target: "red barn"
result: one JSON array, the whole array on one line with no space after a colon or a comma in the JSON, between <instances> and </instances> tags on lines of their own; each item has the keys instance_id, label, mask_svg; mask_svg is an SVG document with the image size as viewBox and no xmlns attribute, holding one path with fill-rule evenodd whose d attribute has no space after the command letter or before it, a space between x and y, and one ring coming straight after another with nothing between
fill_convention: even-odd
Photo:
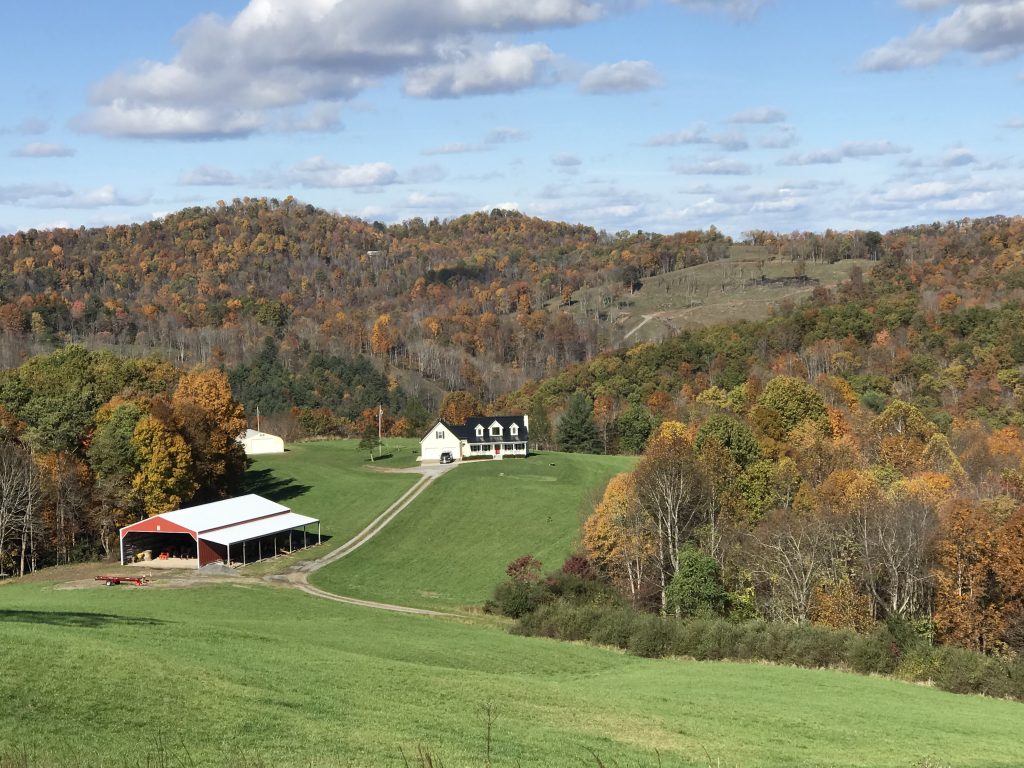
<instances>
[{"instance_id":1,"label":"red barn","mask_svg":"<svg viewBox=\"0 0 1024 768\"><path fill-rule=\"evenodd\" d=\"M123 565L135 561L141 552L150 551L150 557L195 561L197 567L220 561L228 564L249 562L306 545L313 539L306 527L316 523L316 543L320 543L320 520L293 513L289 508L254 494L239 497L156 515L120 529L121 561Z\"/></svg>"}]
</instances>

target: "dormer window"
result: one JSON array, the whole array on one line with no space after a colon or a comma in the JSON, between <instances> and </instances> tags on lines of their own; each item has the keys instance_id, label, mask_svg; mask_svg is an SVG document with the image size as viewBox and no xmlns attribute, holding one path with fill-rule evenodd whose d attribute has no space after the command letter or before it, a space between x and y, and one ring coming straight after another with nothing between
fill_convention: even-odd
<instances>
[{"instance_id":1,"label":"dormer window","mask_svg":"<svg viewBox=\"0 0 1024 768\"><path fill-rule=\"evenodd\" d=\"M490 429L490 436L495 437L500 437L502 434L502 427L499 425L493 425Z\"/></svg>"},{"instance_id":2,"label":"dormer window","mask_svg":"<svg viewBox=\"0 0 1024 768\"><path fill-rule=\"evenodd\" d=\"M481 424L476 427L476 434L477 438L482 438L484 434L484 428Z\"/></svg>"},{"instance_id":3,"label":"dormer window","mask_svg":"<svg viewBox=\"0 0 1024 768\"><path fill-rule=\"evenodd\" d=\"M515 437L518 436L518 425L513 423L510 427L510 432L511 436Z\"/></svg>"}]
</instances>

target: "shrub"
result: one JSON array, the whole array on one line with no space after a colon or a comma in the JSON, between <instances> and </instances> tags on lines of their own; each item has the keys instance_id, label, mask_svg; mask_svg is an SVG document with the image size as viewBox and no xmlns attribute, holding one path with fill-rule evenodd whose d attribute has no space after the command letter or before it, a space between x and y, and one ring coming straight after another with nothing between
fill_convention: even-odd
<instances>
[{"instance_id":1,"label":"shrub","mask_svg":"<svg viewBox=\"0 0 1024 768\"><path fill-rule=\"evenodd\" d=\"M679 564L678 569L666 591L668 610L684 617L706 615L722 615L725 611L727 600L727 594L721 579L720 567L715 559L705 554L692 545L686 545L679 553Z\"/></svg>"},{"instance_id":2,"label":"shrub","mask_svg":"<svg viewBox=\"0 0 1024 768\"><path fill-rule=\"evenodd\" d=\"M625 607L605 607L601 615L601 619L592 629L589 637L590 641L596 644L613 646L624 649L628 647L630 639L634 631L636 620L640 615L635 611Z\"/></svg>"},{"instance_id":3,"label":"shrub","mask_svg":"<svg viewBox=\"0 0 1024 768\"><path fill-rule=\"evenodd\" d=\"M627 647L630 652L638 656L649 658L656 658L665 656L672 645L668 622L660 616L642 615L635 623Z\"/></svg>"},{"instance_id":4,"label":"shrub","mask_svg":"<svg viewBox=\"0 0 1024 768\"><path fill-rule=\"evenodd\" d=\"M892 673L896 668L900 653L898 645L887 629L880 629L870 635L855 635L851 637L847 653L848 665L855 671L867 674L873 673L888 674Z\"/></svg>"},{"instance_id":5,"label":"shrub","mask_svg":"<svg viewBox=\"0 0 1024 768\"><path fill-rule=\"evenodd\" d=\"M511 618L519 618L534 611L542 604L550 599L550 594L542 585L533 583L515 580L510 580L501 583L496 587L492 603L500 613Z\"/></svg>"}]
</instances>

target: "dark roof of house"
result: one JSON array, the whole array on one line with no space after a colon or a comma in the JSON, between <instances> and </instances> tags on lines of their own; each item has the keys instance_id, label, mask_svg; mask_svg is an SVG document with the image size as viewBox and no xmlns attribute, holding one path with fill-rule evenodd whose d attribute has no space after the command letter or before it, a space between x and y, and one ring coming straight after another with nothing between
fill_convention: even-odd
<instances>
[{"instance_id":1,"label":"dark roof of house","mask_svg":"<svg viewBox=\"0 0 1024 768\"><path fill-rule=\"evenodd\" d=\"M518 428L518 434L513 438L517 441L528 441L528 430L523 416L481 416L467 418L464 424L456 429L457 436L471 443L478 442L506 441L512 439L510 429L515 424ZM491 438L489 430L490 426L496 422L502 427L502 438ZM482 437L477 437L477 426L481 426L485 429Z\"/></svg>"},{"instance_id":2,"label":"dark roof of house","mask_svg":"<svg viewBox=\"0 0 1024 768\"><path fill-rule=\"evenodd\" d=\"M526 442L528 438L528 428L525 423L525 416L480 416L467 418L463 425L453 425L443 420L439 420L435 425L440 424L449 430L456 437L471 443L482 443L495 441L502 442L512 439L510 432L512 425L518 425L518 434L514 437L514 442ZM502 427L502 436L498 438L490 438L489 427L496 422ZM483 436L478 438L475 431L478 425L483 426L484 430ZM424 435L425 439L434 427Z\"/></svg>"}]
</instances>

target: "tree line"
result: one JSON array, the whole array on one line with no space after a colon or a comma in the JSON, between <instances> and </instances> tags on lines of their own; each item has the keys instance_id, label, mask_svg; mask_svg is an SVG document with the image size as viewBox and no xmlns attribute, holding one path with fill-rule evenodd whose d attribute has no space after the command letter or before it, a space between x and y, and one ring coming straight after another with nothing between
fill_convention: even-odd
<instances>
[{"instance_id":1,"label":"tree line","mask_svg":"<svg viewBox=\"0 0 1024 768\"><path fill-rule=\"evenodd\" d=\"M0 574L23 574L44 566L110 556L117 551L117 528L144 517L196 503L223 498L239 490L245 468L245 454L237 439L247 427L242 407L233 397L226 375L214 369L201 368L185 371L153 358L128 359L71 345L46 356L35 357L15 369L0 372Z\"/></svg>"}]
</instances>

